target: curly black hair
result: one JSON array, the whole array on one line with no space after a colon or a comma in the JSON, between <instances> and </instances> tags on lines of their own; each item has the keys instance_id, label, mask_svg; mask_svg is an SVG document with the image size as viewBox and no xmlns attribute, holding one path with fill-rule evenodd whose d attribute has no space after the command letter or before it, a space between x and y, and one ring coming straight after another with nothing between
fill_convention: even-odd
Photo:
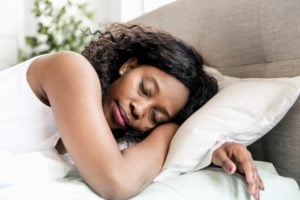
<instances>
[{"instance_id":1,"label":"curly black hair","mask_svg":"<svg viewBox=\"0 0 300 200\"><path fill-rule=\"evenodd\" d=\"M158 30L148 26L133 24L128 24L114 23L109 25L102 31L96 31L92 40L89 45L85 47L82 55L88 59L95 69L101 81L103 96L107 95L109 89L112 83L120 77L119 72L119 68L130 58L136 57L139 64L145 64L154 66L171 75L183 83L190 91L188 102L185 106L171 121L180 124L186 119L195 111L208 101L212 96L216 94L218 87L216 80L205 73L203 69L203 61L200 55L192 46L162 30ZM114 132L115 138L125 137L137 140L143 139L148 133L141 134L133 131L121 134Z\"/></svg>"}]
</instances>

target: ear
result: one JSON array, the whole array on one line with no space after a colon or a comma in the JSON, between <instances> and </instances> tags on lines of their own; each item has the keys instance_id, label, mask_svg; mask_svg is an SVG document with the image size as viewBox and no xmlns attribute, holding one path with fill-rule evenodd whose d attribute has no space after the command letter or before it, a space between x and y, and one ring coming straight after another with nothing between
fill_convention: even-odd
<instances>
[{"instance_id":1,"label":"ear","mask_svg":"<svg viewBox=\"0 0 300 200\"><path fill-rule=\"evenodd\" d=\"M131 58L129 58L119 69L119 73L121 76L125 74L131 70L137 67L138 66L138 62L137 58L133 57Z\"/></svg>"}]
</instances>

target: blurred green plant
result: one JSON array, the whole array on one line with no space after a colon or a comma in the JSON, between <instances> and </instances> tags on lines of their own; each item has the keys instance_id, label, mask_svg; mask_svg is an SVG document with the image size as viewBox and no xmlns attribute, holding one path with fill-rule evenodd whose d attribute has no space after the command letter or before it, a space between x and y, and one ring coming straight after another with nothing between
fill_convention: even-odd
<instances>
[{"instance_id":1,"label":"blurred green plant","mask_svg":"<svg viewBox=\"0 0 300 200\"><path fill-rule=\"evenodd\" d=\"M68 50L77 52L81 52L90 38L87 36L94 17L94 13L89 8L87 3L74 3L74 1L68 0L50 1L52 0L35 0L32 12L37 20L37 34L33 36L25 36L25 47L18 49L18 57L19 61L23 61L35 56L43 54L55 52L63 50Z\"/></svg>"}]
</instances>

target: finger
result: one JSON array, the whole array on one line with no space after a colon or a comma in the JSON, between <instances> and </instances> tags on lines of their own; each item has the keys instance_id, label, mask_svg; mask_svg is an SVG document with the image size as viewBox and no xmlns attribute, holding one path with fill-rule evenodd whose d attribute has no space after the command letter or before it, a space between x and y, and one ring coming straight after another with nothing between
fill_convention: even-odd
<instances>
[{"instance_id":1,"label":"finger","mask_svg":"<svg viewBox=\"0 0 300 200\"><path fill-rule=\"evenodd\" d=\"M253 161L252 159L253 168L254 180L256 185L256 189L254 190L256 190L254 196L255 194L255 199L259 200L260 198L260 190L264 190L264 187L263 182L260 176L259 175L259 174L254 162Z\"/></svg>"},{"instance_id":2,"label":"finger","mask_svg":"<svg viewBox=\"0 0 300 200\"><path fill-rule=\"evenodd\" d=\"M233 155L235 159L238 166L238 170L245 175L247 183L253 183L256 181L254 176L256 173L256 169L255 164L250 153L249 152L245 147L240 145L239 147L240 147L238 151L233 151Z\"/></svg>"},{"instance_id":3,"label":"finger","mask_svg":"<svg viewBox=\"0 0 300 200\"><path fill-rule=\"evenodd\" d=\"M241 145L237 145L232 152L233 154L233 159L235 159L239 171L245 175L245 178L248 185L248 191L256 200L259 199L260 194L259 193L259 187L261 179L260 178L256 169L255 163L254 162L250 153L245 146Z\"/></svg>"},{"instance_id":4,"label":"finger","mask_svg":"<svg viewBox=\"0 0 300 200\"><path fill-rule=\"evenodd\" d=\"M252 167L251 166L252 170L252 180L253 178L252 182L250 183L248 182L249 186L249 191L252 196L256 199L260 199L260 192L261 188L260 186L262 182L262 181L258 173L257 169L253 160L252 159L248 161L250 162ZM252 181L251 180L247 179L249 180L247 181ZM250 174L249 176L251 176Z\"/></svg>"},{"instance_id":5,"label":"finger","mask_svg":"<svg viewBox=\"0 0 300 200\"><path fill-rule=\"evenodd\" d=\"M264 190L265 189L264 184L261 178L259 176L259 186L260 190Z\"/></svg>"},{"instance_id":6,"label":"finger","mask_svg":"<svg viewBox=\"0 0 300 200\"><path fill-rule=\"evenodd\" d=\"M256 199L259 199L260 193L260 189L259 185L260 183L260 179L256 168L254 165L254 170L253 175L254 173L255 188L255 195Z\"/></svg>"},{"instance_id":7,"label":"finger","mask_svg":"<svg viewBox=\"0 0 300 200\"><path fill-rule=\"evenodd\" d=\"M260 196L259 189L256 196L256 200L259 200L260 198Z\"/></svg>"},{"instance_id":8,"label":"finger","mask_svg":"<svg viewBox=\"0 0 300 200\"><path fill-rule=\"evenodd\" d=\"M248 183L248 190L249 194L251 194L256 200L257 198L256 199L257 194L257 190L258 191L256 186L255 183L251 182L252 183Z\"/></svg>"},{"instance_id":9,"label":"finger","mask_svg":"<svg viewBox=\"0 0 300 200\"><path fill-rule=\"evenodd\" d=\"M214 160L213 158L214 165L215 164L222 167L228 174L233 174L236 170L236 166L234 162L229 158L227 154L223 149L218 149L220 150L215 151L213 156Z\"/></svg>"},{"instance_id":10,"label":"finger","mask_svg":"<svg viewBox=\"0 0 300 200\"><path fill-rule=\"evenodd\" d=\"M257 189L257 182L254 168L250 159L245 159L241 161L239 161L238 166L240 172L244 173L246 181L248 185L248 192L254 197L256 197Z\"/></svg>"}]
</instances>

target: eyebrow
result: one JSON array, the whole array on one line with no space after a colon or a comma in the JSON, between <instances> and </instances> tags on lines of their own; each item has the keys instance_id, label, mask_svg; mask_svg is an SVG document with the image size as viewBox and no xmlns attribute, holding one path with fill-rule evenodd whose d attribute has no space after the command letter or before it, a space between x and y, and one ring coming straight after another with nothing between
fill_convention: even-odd
<instances>
[{"instance_id":1,"label":"eyebrow","mask_svg":"<svg viewBox=\"0 0 300 200\"><path fill-rule=\"evenodd\" d=\"M154 85L156 92L158 93L160 92L160 88L158 84L156 79L152 76L148 77L149 81L151 81ZM163 114L167 116L168 119L170 119L170 115L166 109L162 107L158 107L158 110L163 113Z\"/></svg>"}]
</instances>

